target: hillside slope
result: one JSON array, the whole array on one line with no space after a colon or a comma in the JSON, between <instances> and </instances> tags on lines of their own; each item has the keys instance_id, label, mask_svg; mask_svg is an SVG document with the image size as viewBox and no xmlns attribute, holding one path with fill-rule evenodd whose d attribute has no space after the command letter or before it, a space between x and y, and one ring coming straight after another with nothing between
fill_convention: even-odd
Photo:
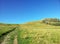
<instances>
[{"instance_id":1,"label":"hillside slope","mask_svg":"<svg viewBox=\"0 0 60 44\"><path fill-rule=\"evenodd\" d=\"M47 24L41 21L29 22L24 24L17 24L17 25L16 24L14 25L13 24L9 24L10 25L6 24L5 25L4 24L2 25L2 24L0 25L0 35L3 34L4 32L9 31L9 29L12 30L15 27L15 30L10 33L8 33L6 36L10 36L10 37L8 37L8 38L6 37L3 38L4 37L0 38L0 43L3 43L3 44L15 44L16 41L16 44L60 44L60 26L56 26L56 25L51 25L49 23ZM9 43L5 43L5 41ZM6 38L4 39L4 38ZM1 41L3 41L1 42ZM55 23L55 22L54 22ZM6 39L7 38L7 39ZM4 40L4 41L3 40ZM8 40L9 40L9 41Z\"/></svg>"},{"instance_id":2,"label":"hillside slope","mask_svg":"<svg viewBox=\"0 0 60 44\"><path fill-rule=\"evenodd\" d=\"M18 35L21 37L17 37L21 39L17 39L20 41L17 43L22 44L60 44L60 26L56 26L43 23L39 21L35 22L30 22L25 24L21 24L19 27L19 29L20 31Z\"/></svg>"}]
</instances>

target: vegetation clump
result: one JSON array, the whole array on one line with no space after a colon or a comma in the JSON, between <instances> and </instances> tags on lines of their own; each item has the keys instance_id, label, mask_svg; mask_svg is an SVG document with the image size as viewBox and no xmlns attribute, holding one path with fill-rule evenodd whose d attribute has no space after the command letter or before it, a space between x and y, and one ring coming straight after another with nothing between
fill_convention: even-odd
<instances>
[{"instance_id":1,"label":"vegetation clump","mask_svg":"<svg viewBox=\"0 0 60 44\"><path fill-rule=\"evenodd\" d=\"M60 26L60 19L54 18L46 18L42 20L43 23L51 25Z\"/></svg>"}]
</instances>

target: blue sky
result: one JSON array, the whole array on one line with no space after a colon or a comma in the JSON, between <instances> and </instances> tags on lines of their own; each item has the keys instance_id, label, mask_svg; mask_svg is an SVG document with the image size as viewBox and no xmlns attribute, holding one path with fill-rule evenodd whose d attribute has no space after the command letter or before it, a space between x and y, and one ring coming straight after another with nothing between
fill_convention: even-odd
<instances>
[{"instance_id":1,"label":"blue sky","mask_svg":"<svg viewBox=\"0 0 60 44\"><path fill-rule=\"evenodd\" d=\"M0 0L0 22L9 23L14 23L18 24L26 22L34 21L39 20L45 18L60 18L60 1L58 0Z\"/></svg>"}]
</instances>

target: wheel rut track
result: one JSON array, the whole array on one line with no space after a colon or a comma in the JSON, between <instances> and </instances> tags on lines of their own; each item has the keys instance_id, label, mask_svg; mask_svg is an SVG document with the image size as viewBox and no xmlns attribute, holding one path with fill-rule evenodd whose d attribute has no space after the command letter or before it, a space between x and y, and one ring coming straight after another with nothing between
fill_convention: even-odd
<instances>
[{"instance_id":1,"label":"wheel rut track","mask_svg":"<svg viewBox=\"0 0 60 44\"><path fill-rule=\"evenodd\" d=\"M9 33L13 32L14 30L15 32L16 27L11 30L7 31L7 32L2 34L0 37L1 40L2 37L3 40L2 41L0 40L0 44L6 44L6 42L9 38ZM17 37L15 34L16 37L13 38L15 38L13 44L14 44L15 40L16 42L17 40L16 36Z\"/></svg>"}]
</instances>

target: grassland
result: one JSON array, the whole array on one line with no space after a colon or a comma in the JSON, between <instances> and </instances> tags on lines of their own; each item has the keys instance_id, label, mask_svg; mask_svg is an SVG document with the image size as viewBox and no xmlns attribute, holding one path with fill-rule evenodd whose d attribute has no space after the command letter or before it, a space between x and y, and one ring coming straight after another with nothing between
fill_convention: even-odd
<instances>
[{"instance_id":1,"label":"grassland","mask_svg":"<svg viewBox=\"0 0 60 44\"><path fill-rule=\"evenodd\" d=\"M43 24L43 23L30 23L30 24L24 24L24 25L20 25L20 28L19 29L20 29L20 32L19 32L20 34L19 35L20 35L19 44L21 43L21 44L60 44L60 34L59 34L60 33L60 26L51 26L51 25ZM21 29L20 29L21 28Z\"/></svg>"},{"instance_id":2,"label":"grassland","mask_svg":"<svg viewBox=\"0 0 60 44\"><path fill-rule=\"evenodd\" d=\"M9 42L4 44L14 44L15 35L16 36L18 36L16 38L18 39L16 41L18 42L15 44L60 44L60 26L55 26L46 24L39 22L31 22L29 23L24 24L20 24L16 26L15 25L16 29L14 31L6 35L5 37L7 37L7 38L6 42L7 41ZM5 27L0 29L1 30L2 29L4 31L0 31L0 34L2 34L2 32L5 32L4 29L8 30L13 28L11 27L5 26ZM6 40L4 38L2 39ZM2 43L4 42L3 40ZM8 37L9 36L11 37ZM1 39L0 38L0 40L1 40ZM8 41L8 39L9 39L9 40Z\"/></svg>"}]
</instances>

